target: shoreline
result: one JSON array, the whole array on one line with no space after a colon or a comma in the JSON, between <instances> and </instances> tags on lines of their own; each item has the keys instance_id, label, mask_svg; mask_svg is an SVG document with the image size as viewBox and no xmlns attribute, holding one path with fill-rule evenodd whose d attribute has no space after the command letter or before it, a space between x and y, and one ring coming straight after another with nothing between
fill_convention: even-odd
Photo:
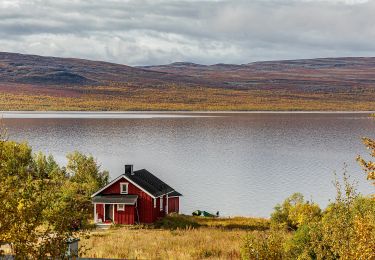
<instances>
[{"instance_id":1,"label":"shoreline","mask_svg":"<svg viewBox=\"0 0 375 260\"><path fill-rule=\"evenodd\" d=\"M375 113L374 111L340 110L335 111L325 110L320 111L316 110L303 110L299 111L285 110L274 110L276 111L268 110L263 110L241 111L243 110L235 111L237 110L229 111L226 110L222 111L187 111L142 111L84 111L73 111L59 110L53 111L49 110L41 111L36 110L34 111L20 111L15 110L11 111L0 111L0 114L44 114L49 114L53 113L60 114L67 114L71 113L75 114L79 113L80 114L90 113L109 114L138 114L136 113L145 114L166 114L171 113L178 114L201 113L214 113L212 114L231 113L244 114L248 113L252 114L257 113L292 113L296 113L320 114L318 113L327 114L337 114L335 113L344 114L349 114L356 113L360 114L365 113Z\"/></svg>"},{"instance_id":2,"label":"shoreline","mask_svg":"<svg viewBox=\"0 0 375 260\"><path fill-rule=\"evenodd\" d=\"M164 118L204 118L223 117L231 115L250 115L261 114L268 115L277 114L314 115L322 114L323 115L346 115L350 114L357 115L370 115L375 113L375 111L0 111L0 119L91 119L141 119Z\"/></svg>"}]
</instances>

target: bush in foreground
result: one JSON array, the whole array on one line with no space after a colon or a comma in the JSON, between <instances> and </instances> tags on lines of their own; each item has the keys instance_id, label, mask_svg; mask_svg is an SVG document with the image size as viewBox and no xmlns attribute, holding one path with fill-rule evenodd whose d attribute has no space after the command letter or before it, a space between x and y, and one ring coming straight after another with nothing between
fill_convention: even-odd
<instances>
[{"instance_id":1,"label":"bush in foreground","mask_svg":"<svg viewBox=\"0 0 375 260\"><path fill-rule=\"evenodd\" d=\"M259 232L255 231L246 235L244 239L243 246L241 249L241 257L244 259L250 259L267 260L269 259L280 260L284 259L286 255L283 245L288 235L286 231L273 229L273 230L266 232Z\"/></svg>"},{"instance_id":2,"label":"bush in foreground","mask_svg":"<svg viewBox=\"0 0 375 260\"><path fill-rule=\"evenodd\" d=\"M275 207L275 211L272 215L272 230L268 233L256 234L256 233L248 235L244 240L242 248L242 257L245 259L375 259L375 201L373 198L360 196L356 192L353 184L349 182L349 178L344 174L343 185L336 181L337 195L336 200L333 202L321 213L316 206L303 201L303 197L299 194L295 194L285 200L282 206ZM293 228L293 232L287 232L288 228Z\"/></svg>"},{"instance_id":3,"label":"bush in foreground","mask_svg":"<svg viewBox=\"0 0 375 260\"><path fill-rule=\"evenodd\" d=\"M301 193L294 193L289 197L281 204L276 205L275 210L271 215L271 225L280 228L286 228L292 230L296 230L300 226L312 221L319 221L321 217L321 209L317 204L306 201Z\"/></svg>"},{"instance_id":4,"label":"bush in foreground","mask_svg":"<svg viewBox=\"0 0 375 260\"><path fill-rule=\"evenodd\" d=\"M95 169L96 163L88 157L81 156L82 160L75 164L80 169L86 169L79 172L81 176L89 176L89 178L81 178L78 183L75 179L78 175L78 169L66 169L58 165L52 156L47 157L41 153L33 154L31 147L27 144L1 139L0 144L0 235L0 244L5 243L10 244L13 253L20 259L45 259L49 258L64 259L68 239L77 238L85 234L85 230L88 226L88 217L92 210L88 211L91 206L90 199L91 192L90 187L95 186L98 180L106 181L106 173L98 174L86 168L91 165L90 169ZM75 161L76 156L67 159L71 165Z\"/></svg>"},{"instance_id":5,"label":"bush in foreground","mask_svg":"<svg viewBox=\"0 0 375 260\"><path fill-rule=\"evenodd\" d=\"M154 225L157 228L170 229L174 230L175 229L188 229L200 227L201 225L195 221L193 217L182 215L175 214L171 214L171 215L165 217L158 220Z\"/></svg>"},{"instance_id":6,"label":"bush in foreground","mask_svg":"<svg viewBox=\"0 0 375 260\"><path fill-rule=\"evenodd\" d=\"M271 232L262 234L251 234L245 237L242 247L242 258L247 259L365 259L375 259L375 196L364 197L357 193L355 184L350 182L348 175L344 171L342 184L337 179L335 183L336 191L336 199L322 212L318 205L304 201L302 194L296 193L285 200L281 205L277 205L271 216ZM357 160L365 171L368 180L375 181L375 162L364 159L358 155ZM363 142L370 151L370 156L375 157L375 141L364 137ZM289 234L286 230L292 230Z\"/></svg>"}]
</instances>

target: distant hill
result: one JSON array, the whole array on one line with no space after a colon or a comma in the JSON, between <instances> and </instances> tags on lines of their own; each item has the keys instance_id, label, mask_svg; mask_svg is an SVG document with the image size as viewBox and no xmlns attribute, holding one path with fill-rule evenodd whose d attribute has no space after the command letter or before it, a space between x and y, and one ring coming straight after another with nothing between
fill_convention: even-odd
<instances>
[{"instance_id":1,"label":"distant hill","mask_svg":"<svg viewBox=\"0 0 375 260\"><path fill-rule=\"evenodd\" d=\"M0 110L375 110L375 58L349 57L257 62L246 64L224 64L204 65L185 62L177 62L165 65L134 67L106 62L69 58L61 58L0 52L0 95Z\"/></svg>"},{"instance_id":2,"label":"distant hill","mask_svg":"<svg viewBox=\"0 0 375 260\"><path fill-rule=\"evenodd\" d=\"M228 64L218 64L206 66L197 64L180 62L174 63L168 65L150 66L144 66L142 68L154 71L172 73L178 75L192 76L206 81L215 82L217 86L229 88L272 89L300 90L309 92L319 90L325 90L329 91L337 89L348 89L361 87L368 88L375 88L375 58L362 58L329 58L294 60L276 61L256 62L242 65Z\"/></svg>"},{"instance_id":3,"label":"distant hill","mask_svg":"<svg viewBox=\"0 0 375 260\"><path fill-rule=\"evenodd\" d=\"M76 85L80 86L91 85L101 85L113 82L121 83L150 84L156 84L173 83L175 76L165 72L161 72L153 71L117 64L99 61L93 61L80 59L66 58L47 57L32 55L27 55L12 53L0 52L0 82L24 83L48 85ZM187 83L195 80L187 77L182 77L182 80Z\"/></svg>"}]
</instances>

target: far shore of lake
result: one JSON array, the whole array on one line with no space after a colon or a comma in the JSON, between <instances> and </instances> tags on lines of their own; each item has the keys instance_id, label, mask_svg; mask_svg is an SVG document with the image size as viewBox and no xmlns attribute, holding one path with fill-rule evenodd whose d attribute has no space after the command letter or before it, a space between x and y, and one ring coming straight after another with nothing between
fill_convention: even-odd
<instances>
[{"instance_id":1,"label":"far shore of lake","mask_svg":"<svg viewBox=\"0 0 375 260\"><path fill-rule=\"evenodd\" d=\"M0 118L9 119L15 118L19 119L26 118L24 119L41 118L95 118L99 119L104 118L122 119L133 118L177 118L200 117L216 117L237 114L368 114L370 115L375 113L375 111L0 111Z\"/></svg>"}]
</instances>

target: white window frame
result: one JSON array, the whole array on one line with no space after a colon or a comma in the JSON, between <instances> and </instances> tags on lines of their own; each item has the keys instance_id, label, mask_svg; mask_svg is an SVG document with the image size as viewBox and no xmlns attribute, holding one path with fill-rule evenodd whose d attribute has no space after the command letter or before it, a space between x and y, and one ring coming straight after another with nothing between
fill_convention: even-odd
<instances>
[{"instance_id":1,"label":"white window frame","mask_svg":"<svg viewBox=\"0 0 375 260\"><path fill-rule=\"evenodd\" d=\"M125 211L125 204L117 204L117 211Z\"/></svg>"},{"instance_id":2,"label":"white window frame","mask_svg":"<svg viewBox=\"0 0 375 260\"><path fill-rule=\"evenodd\" d=\"M163 199L164 198L160 197L160 211L163 211Z\"/></svg>"},{"instance_id":3,"label":"white window frame","mask_svg":"<svg viewBox=\"0 0 375 260\"><path fill-rule=\"evenodd\" d=\"M120 194L128 194L128 189L129 183L125 182L121 182L120 185ZM126 190L123 190L123 187L126 186Z\"/></svg>"}]
</instances>

